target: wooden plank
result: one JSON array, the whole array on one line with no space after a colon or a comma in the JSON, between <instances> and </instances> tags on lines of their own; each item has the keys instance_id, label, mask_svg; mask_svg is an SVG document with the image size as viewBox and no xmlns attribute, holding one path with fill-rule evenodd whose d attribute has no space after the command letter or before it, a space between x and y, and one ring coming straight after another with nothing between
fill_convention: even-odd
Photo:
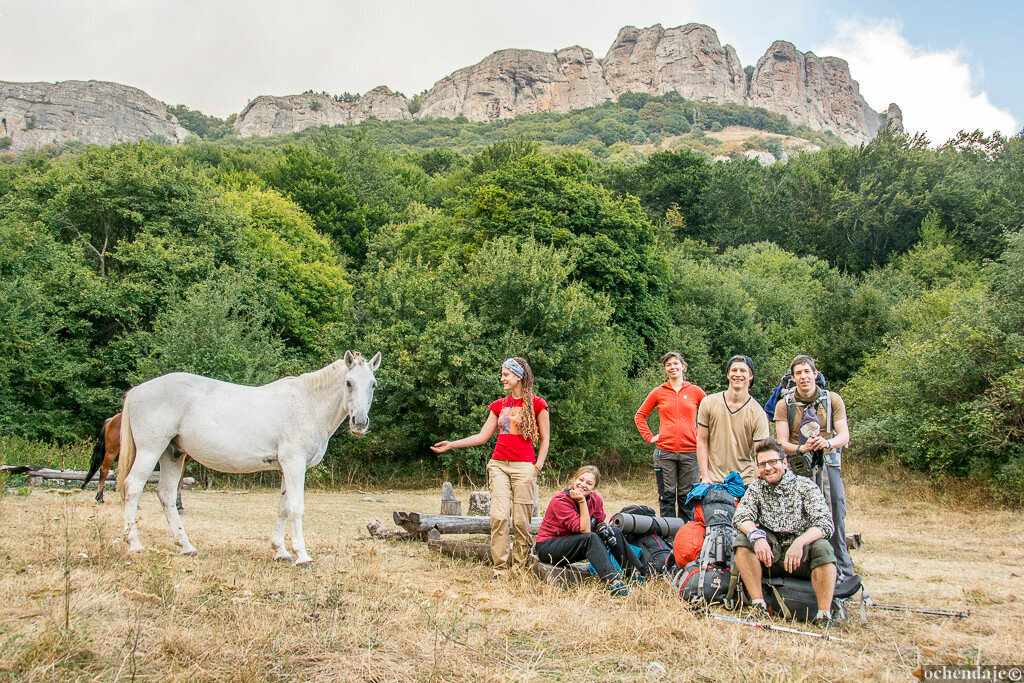
<instances>
[{"instance_id":1,"label":"wooden plank","mask_svg":"<svg viewBox=\"0 0 1024 683\"><path fill-rule=\"evenodd\" d=\"M412 532L425 533L431 529L436 529L443 534L490 534L490 517L442 515L437 515L414 512L394 511L393 516L395 523ZM531 521L531 532L535 534L539 528L542 518L534 517Z\"/></svg>"}]
</instances>

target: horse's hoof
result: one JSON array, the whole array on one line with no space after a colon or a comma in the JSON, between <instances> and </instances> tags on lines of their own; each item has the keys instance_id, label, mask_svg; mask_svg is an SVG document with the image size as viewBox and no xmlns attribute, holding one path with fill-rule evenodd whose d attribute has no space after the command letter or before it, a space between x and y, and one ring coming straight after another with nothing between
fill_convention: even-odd
<instances>
[{"instance_id":1,"label":"horse's hoof","mask_svg":"<svg viewBox=\"0 0 1024 683\"><path fill-rule=\"evenodd\" d=\"M189 557L197 557L198 553L197 549L194 548L190 550L182 550L181 555Z\"/></svg>"},{"instance_id":2,"label":"horse's hoof","mask_svg":"<svg viewBox=\"0 0 1024 683\"><path fill-rule=\"evenodd\" d=\"M310 558L299 561L296 561L294 566L299 567L309 567L313 565L313 560Z\"/></svg>"},{"instance_id":3,"label":"horse's hoof","mask_svg":"<svg viewBox=\"0 0 1024 683\"><path fill-rule=\"evenodd\" d=\"M177 511L179 515L181 515L185 514L185 509L183 508L178 508Z\"/></svg>"},{"instance_id":4,"label":"horse's hoof","mask_svg":"<svg viewBox=\"0 0 1024 683\"><path fill-rule=\"evenodd\" d=\"M279 562L291 562L293 558L290 554L286 554L282 555L277 555L274 557L274 561Z\"/></svg>"},{"instance_id":5,"label":"horse's hoof","mask_svg":"<svg viewBox=\"0 0 1024 683\"><path fill-rule=\"evenodd\" d=\"M130 545L128 549L129 552L136 553L143 552L146 548L140 544L136 544L134 545Z\"/></svg>"}]
</instances>

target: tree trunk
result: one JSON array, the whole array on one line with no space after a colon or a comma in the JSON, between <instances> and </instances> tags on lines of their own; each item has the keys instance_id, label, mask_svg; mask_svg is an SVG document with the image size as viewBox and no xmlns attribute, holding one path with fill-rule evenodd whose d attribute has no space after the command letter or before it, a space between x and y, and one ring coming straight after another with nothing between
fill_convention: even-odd
<instances>
[{"instance_id":1,"label":"tree trunk","mask_svg":"<svg viewBox=\"0 0 1024 683\"><path fill-rule=\"evenodd\" d=\"M413 533L425 533L435 528L442 534L490 534L490 518L484 517L441 515L434 515L414 512L394 511L393 517L396 524ZM531 533L536 533L542 520L539 516L531 519Z\"/></svg>"},{"instance_id":2,"label":"tree trunk","mask_svg":"<svg viewBox=\"0 0 1024 683\"><path fill-rule=\"evenodd\" d=\"M385 527L381 522L376 519L372 519L366 525L367 529L371 536L385 540L406 540L414 537L408 532L404 530Z\"/></svg>"},{"instance_id":3,"label":"tree trunk","mask_svg":"<svg viewBox=\"0 0 1024 683\"><path fill-rule=\"evenodd\" d=\"M433 529L427 533L427 546L443 554L465 559L477 560L488 564L492 562L489 543L484 543L451 539L443 539L437 529Z\"/></svg>"}]
</instances>

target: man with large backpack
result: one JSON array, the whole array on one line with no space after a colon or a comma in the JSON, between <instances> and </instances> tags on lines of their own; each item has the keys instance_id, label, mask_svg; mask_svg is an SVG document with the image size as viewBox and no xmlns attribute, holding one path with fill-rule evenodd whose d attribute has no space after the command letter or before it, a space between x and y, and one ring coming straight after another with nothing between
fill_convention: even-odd
<instances>
[{"instance_id":1,"label":"man with large backpack","mask_svg":"<svg viewBox=\"0 0 1024 683\"><path fill-rule=\"evenodd\" d=\"M810 579L817 604L815 622L829 624L833 621L832 605L836 587L836 560L828 539L833 531L831 516L821 491L810 479L796 475L788 469L786 454L777 440L769 437L756 445L755 454L758 479L750 485L736 508L733 525L737 532L734 543L734 562L755 609L767 611L762 578L766 571L769 578L786 575Z\"/></svg>"},{"instance_id":2,"label":"man with large backpack","mask_svg":"<svg viewBox=\"0 0 1024 683\"><path fill-rule=\"evenodd\" d=\"M828 390L814 361L808 355L798 355L791 361L790 372L793 387L780 393L773 416L779 441L795 473L811 477L821 489L830 508L835 529L829 540L836 558L840 581L853 576L853 566L846 544L845 518L846 514L845 492L841 475L841 451L850 441L845 403L839 394Z\"/></svg>"}]
</instances>

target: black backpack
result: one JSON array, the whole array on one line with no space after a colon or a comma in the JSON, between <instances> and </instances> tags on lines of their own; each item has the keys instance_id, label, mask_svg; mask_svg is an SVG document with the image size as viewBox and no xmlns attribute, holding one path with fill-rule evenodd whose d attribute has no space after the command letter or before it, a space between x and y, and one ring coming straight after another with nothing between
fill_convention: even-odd
<instances>
[{"instance_id":1,"label":"black backpack","mask_svg":"<svg viewBox=\"0 0 1024 683\"><path fill-rule=\"evenodd\" d=\"M672 583L684 600L694 604L707 605L732 602L738 578L733 571L733 544L736 533L732 525L737 499L724 489L712 488L703 497L702 506L706 527L705 536L700 555L678 573Z\"/></svg>"},{"instance_id":2,"label":"black backpack","mask_svg":"<svg viewBox=\"0 0 1024 683\"><path fill-rule=\"evenodd\" d=\"M646 567L650 573L662 573L671 571L675 566L673 555L672 543L660 534L660 527L654 526L655 531L649 530L644 533L625 533L627 540L641 549L639 559ZM621 515L641 516L653 518L657 517L657 512L648 506L636 505L631 505L622 509L617 517L621 519Z\"/></svg>"},{"instance_id":3,"label":"black backpack","mask_svg":"<svg viewBox=\"0 0 1024 683\"><path fill-rule=\"evenodd\" d=\"M773 616L780 616L789 621L812 621L818 612L817 600L810 580L789 576L763 578L763 595L769 611ZM839 614L842 618L846 618L845 601L859 591L862 591L861 606L861 619L863 624L867 621L863 602L867 599L860 575L853 576L836 585L831 608L833 614Z\"/></svg>"}]
</instances>

